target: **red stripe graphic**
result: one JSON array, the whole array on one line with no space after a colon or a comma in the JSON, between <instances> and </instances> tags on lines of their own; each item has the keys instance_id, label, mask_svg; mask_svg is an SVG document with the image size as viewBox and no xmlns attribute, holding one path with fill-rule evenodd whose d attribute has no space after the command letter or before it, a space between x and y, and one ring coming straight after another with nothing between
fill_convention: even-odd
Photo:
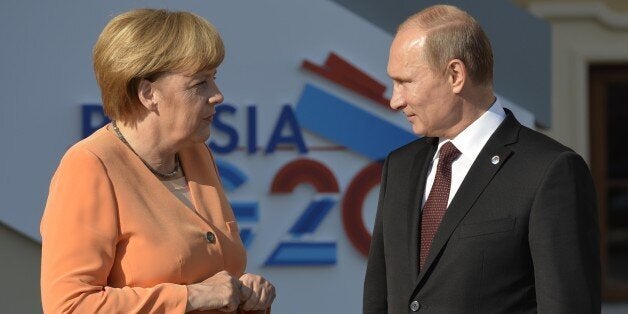
<instances>
[{"instance_id":1,"label":"red stripe graphic","mask_svg":"<svg viewBox=\"0 0 628 314\"><path fill-rule=\"evenodd\" d=\"M307 60L303 60L302 68L321 76L361 95L391 110L389 106L390 100L383 96L386 86L369 75L348 62L333 52L330 52L323 66L319 66Z\"/></svg>"}]
</instances>

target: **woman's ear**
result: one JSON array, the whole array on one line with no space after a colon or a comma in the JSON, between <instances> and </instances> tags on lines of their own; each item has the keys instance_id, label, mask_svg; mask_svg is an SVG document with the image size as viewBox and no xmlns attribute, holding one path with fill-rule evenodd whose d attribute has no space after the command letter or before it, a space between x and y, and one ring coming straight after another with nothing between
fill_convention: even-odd
<instances>
[{"instance_id":1,"label":"woman's ear","mask_svg":"<svg viewBox=\"0 0 628 314\"><path fill-rule=\"evenodd\" d=\"M466 66L462 61L458 59L454 59L448 63L447 72L448 79L452 89L452 93L459 94L462 90L466 82L467 76Z\"/></svg>"},{"instance_id":2,"label":"woman's ear","mask_svg":"<svg viewBox=\"0 0 628 314\"><path fill-rule=\"evenodd\" d=\"M150 111L154 111L157 109L157 105L155 89L154 85L150 81L146 79L141 79L138 86L138 98L142 104L146 109Z\"/></svg>"}]
</instances>

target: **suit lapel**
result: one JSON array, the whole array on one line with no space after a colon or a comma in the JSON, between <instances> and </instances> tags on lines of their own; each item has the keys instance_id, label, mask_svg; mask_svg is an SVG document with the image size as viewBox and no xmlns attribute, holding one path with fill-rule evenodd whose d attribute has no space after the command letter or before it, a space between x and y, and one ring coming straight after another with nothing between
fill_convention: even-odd
<instances>
[{"instance_id":1,"label":"suit lapel","mask_svg":"<svg viewBox=\"0 0 628 314\"><path fill-rule=\"evenodd\" d=\"M456 194L452 200L435 235L432 245L424 266L421 270L417 279L417 287L422 284L433 265L434 261L438 257L456 228L495 175L507 161L513 151L507 145L511 144L517 141L518 133L521 126L510 111L506 110L507 114L506 118L488 141L472 165ZM495 163L493 161L494 156L499 157L499 162Z\"/></svg>"},{"instance_id":2,"label":"suit lapel","mask_svg":"<svg viewBox=\"0 0 628 314\"><path fill-rule=\"evenodd\" d=\"M409 199L407 203L409 205L407 209L407 219L409 234L410 238L408 242L410 268L412 272L412 278L418 277L419 254L418 250L419 246L419 232L420 208L424 194L427 175L431 160L435 153L437 148L438 138L427 138L428 145L423 146L417 153L414 159L410 174L409 187Z\"/></svg>"},{"instance_id":3,"label":"suit lapel","mask_svg":"<svg viewBox=\"0 0 628 314\"><path fill-rule=\"evenodd\" d=\"M214 163L205 145L195 145L188 148L184 149L179 153L180 157L181 165L184 171L190 191L190 195L198 216L207 224L214 224L217 222L234 220L232 216L224 217L225 212L229 213L232 211L226 211L224 208L229 205L223 192L217 173L214 167Z\"/></svg>"}]
</instances>

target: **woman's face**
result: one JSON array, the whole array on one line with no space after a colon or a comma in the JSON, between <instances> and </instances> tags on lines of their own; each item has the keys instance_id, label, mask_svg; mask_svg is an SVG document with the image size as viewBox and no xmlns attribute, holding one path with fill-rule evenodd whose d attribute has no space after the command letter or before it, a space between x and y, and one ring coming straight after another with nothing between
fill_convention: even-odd
<instances>
[{"instance_id":1,"label":"woman's face","mask_svg":"<svg viewBox=\"0 0 628 314\"><path fill-rule=\"evenodd\" d=\"M162 75L153 83L158 115L162 132L175 142L188 143L197 143L204 142L210 137L210 127L215 111L215 106L223 102L223 96L215 83L216 69L191 74L179 73L166 73Z\"/></svg>"}]
</instances>

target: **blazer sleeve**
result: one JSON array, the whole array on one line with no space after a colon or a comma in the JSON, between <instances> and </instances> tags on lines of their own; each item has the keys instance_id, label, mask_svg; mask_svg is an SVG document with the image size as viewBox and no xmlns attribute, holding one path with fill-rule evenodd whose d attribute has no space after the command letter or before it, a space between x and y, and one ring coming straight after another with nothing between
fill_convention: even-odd
<instances>
[{"instance_id":1,"label":"blazer sleeve","mask_svg":"<svg viewBox=\"0 0 628 314\"><path fill-rule=\"evenodd\" d=\"M187 305L187 286L168 283L164 283L148 288L129 287L115 288L107 286L107 279L115 258L119 227L115 194L105 168L100 159L86 149L73 147L64 156L51 182L49 194L40 229L42 238L41 291L44 312L57 313L75 312L80 313L146 313L151 312L184 313Z\"/></svg>"},{"instance_id":2,"label":"blazer sleeve","mask_svg":"<svg viewBox=\"0 0 628 314\"><path fill-rule=\"evenodd\" d=\"M531 211L529 225L529 242L534 269L537 309L538 313L600 313L601 309L599 231L595 192L589 169L580 156L572 152L564 152L557 157L549 167L536 194Z\"/></svg>"},{"instance_id":3,"label":"blazer sleeve","mask_svg":"<svg viewBox=\"0 0 628 314\"><path fill-rule=\"evenodd\" d=\"M372 234L367 266L364 283L363 302L363 314L371 313L376 314L387 313L387 288L386 263L384 251L383 230L383 220L384 202L386 190L388 162L387 158L383 166L382 176L379 197L377 212L374 227Z\"/></svg>"}]
</instances>

